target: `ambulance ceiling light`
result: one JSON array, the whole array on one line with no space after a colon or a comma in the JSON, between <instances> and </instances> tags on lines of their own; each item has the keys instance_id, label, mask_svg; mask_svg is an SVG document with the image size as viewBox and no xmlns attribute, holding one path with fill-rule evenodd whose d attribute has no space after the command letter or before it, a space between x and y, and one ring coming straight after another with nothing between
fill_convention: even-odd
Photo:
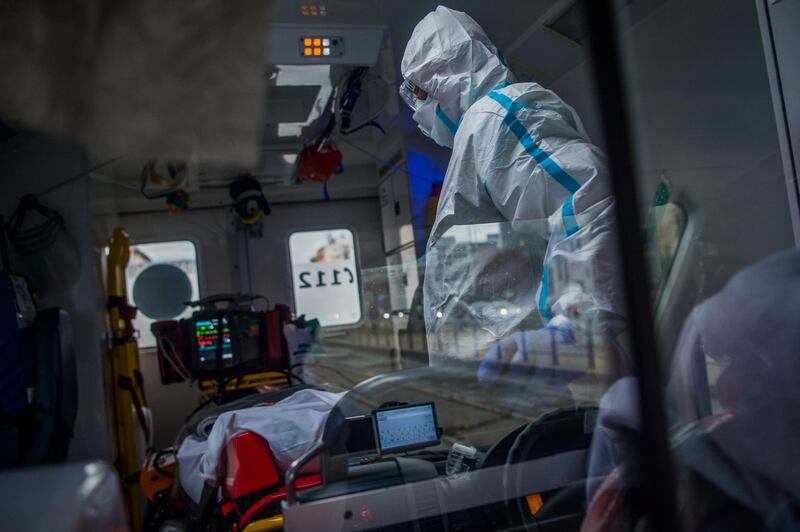
<instances>
[{"instance_id":1,"label":"ambulance ceiling light","mask_svg":"<svg viewBox=\"0 0 800 532\"><path fill-rule=\"evenodd\" d=\"M300 38L299 46L300 54L304 58L335 57L340 57L344 56L344 37L336 35L307 35Z\"/></svg>"}]
</instances>

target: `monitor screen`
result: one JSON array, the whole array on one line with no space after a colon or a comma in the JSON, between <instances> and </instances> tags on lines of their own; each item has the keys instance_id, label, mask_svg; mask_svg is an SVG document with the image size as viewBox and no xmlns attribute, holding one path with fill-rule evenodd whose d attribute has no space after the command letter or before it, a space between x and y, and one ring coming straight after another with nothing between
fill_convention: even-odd
<instances>
[{"instance_id":1,"label":"monitor screen","mask_svg":"<svg viewBox=\"0 0 800 532\"><path fill-rule=\"evenodd\" d=\"M220 319L216 318L197 320L194 325L198 358L201 367L212 367L216 366L217 358L218 340L220 333ZM227 318L222 317L222 356L223 366L229 366L233 359L233 352L230 327Z\"/></svg>"},{"instance_id":2,"label":"monitor screen","mask_svg":"<svg viewBox=\"0 0 800 532\"><path fill-rule=\"evenodd\" d=\"M433 403L377 410L373 413L378 443L381 453L402 451L435 445L439 443L439 439L435 411Z\"/></svg>"}]
</instances>

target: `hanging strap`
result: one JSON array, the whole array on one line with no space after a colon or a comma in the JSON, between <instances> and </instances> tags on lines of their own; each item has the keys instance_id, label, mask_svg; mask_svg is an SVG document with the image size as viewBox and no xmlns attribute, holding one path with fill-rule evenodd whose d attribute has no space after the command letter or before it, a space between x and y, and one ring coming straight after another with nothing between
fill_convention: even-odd
<instances>
[{"instance_id":1,"label":"hanging strap","mask_svg":"<svg viewBox=\"0 0 800 532\"><path fill-rule=\"evenodd\" d=\"M117 383L120 388L129 392L135 409L136 415L145 435L145 441L150 443L150 433L144 410L144 406L140 400L132 379L123 375L119 375ZM139 371L133 371L137 382L142 382L143 380ZM142 398L144 399L144 392L142 387L141 389Z\"/></svg>"}]
</instances>

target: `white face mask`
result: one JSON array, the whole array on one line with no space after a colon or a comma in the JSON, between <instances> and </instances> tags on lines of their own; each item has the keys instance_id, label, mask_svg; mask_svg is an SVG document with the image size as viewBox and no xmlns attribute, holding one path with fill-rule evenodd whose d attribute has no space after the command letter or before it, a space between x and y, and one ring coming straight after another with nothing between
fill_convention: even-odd
<instances>
[{"instance_id":1,"label":"white face mask","mask_svg":"<svg viewBox=\"0 0 800 532\"><path fill-rule=\"evenodd\" d=\"M436 103L432 99L428 98L414 111L413 118L417 123L420 130L424 134L429 137L431 137L431 132L436 118L435 113Z\"/></svg>"},{"instance_id":2,"label":"white face mask","mask_svg":"<svg viewBox=\"0 0 800 532\"><path fill-rule=\"evenodd\" d=\"M432 98L428 98L424 102L414 113L413 117L422 133L431 138L438 144L444 147L452 148L454 137L457 127L444 113Z\"/></svg>"}]
</instances>

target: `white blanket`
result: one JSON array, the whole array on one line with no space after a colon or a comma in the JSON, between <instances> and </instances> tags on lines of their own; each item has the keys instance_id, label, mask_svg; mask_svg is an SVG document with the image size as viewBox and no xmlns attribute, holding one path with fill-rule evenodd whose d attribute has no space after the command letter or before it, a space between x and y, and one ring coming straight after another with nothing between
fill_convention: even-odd
<instances>
[{"instance_id":1,"label":"white blanket","mask_svg":"<svg viewBox=\"0 0 800 532\"><path fill-rule=\"evenodd\" d=\"M195 502L199 502L204 483L218 486L225 473L223 463L220 459L227 443L240 432L251 431L265 438L269 443L277 469L282 473L298 458L321 438L327 416L342 394L307 389L302 390L271 406L255 407L223 413L216 421L207 440L202 440L193 435L186 438L178 451L179 476L183 489Z\"/></svg>"}]
</instances>

